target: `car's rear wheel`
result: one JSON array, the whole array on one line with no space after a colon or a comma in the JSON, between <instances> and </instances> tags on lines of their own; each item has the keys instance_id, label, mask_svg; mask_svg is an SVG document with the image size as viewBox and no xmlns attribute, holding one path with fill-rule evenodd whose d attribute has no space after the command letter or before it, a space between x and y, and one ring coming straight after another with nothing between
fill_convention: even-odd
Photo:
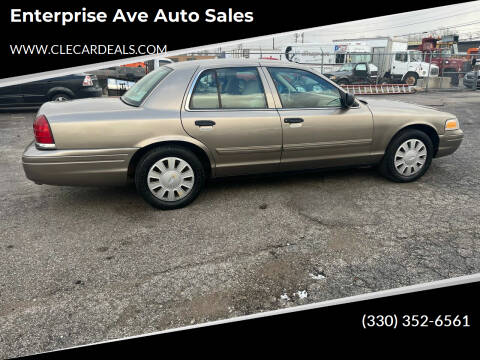
<instances>
[{"instance_id":1,"label":"car's rear wheel","mask_svg":"<svg viewBox=\"0 0 480 360\"><path fill-rule=\"evenodd\" d=\"M69 94L62 93L58 93L54 95L53 95L51 99L51 101L66 101L71 100L71 96L67 95Z\"/></svg>"},{"instance_id":2,"label":"car's rear wheel","mask_svg":"<svg viewBox=\"0 0 480 360\"><path fill-rule=\"evenodd\" d=\"M181 208L189 204L196 198L203 187L205 180L205 171L201 162L194 153L182 147L176 146L163 146L154 149L145 154L138 163L135 174L135 182L137 190L146 201L153 206L164 210Z\"/></svg>"},{"instance_id":3,"label":"car's rear wheel","mask_svg":"<svg viewBox=\"0 0 480 360\"><path fill-rule=\"evenodd\" d=\"M398 182L408 182L416 180L422 176L428 169L431 163L433 156L433 145L432 141L428 135L420 130L412 129L408 129L398 134L390 143L380 165L380 171L383 175L391 180Z\"/></svg>"},{"instance_id":4,"label":"car's rear wheel","mask_svg":"<svg viewBox=\"0 0 480 360\"><path fill-rule=\"evenodd\" d=\"M69 95L64 93L59 93L52 96L52 101L65 101L70 100L73 98Z\"/></svg>"}]
</instances>

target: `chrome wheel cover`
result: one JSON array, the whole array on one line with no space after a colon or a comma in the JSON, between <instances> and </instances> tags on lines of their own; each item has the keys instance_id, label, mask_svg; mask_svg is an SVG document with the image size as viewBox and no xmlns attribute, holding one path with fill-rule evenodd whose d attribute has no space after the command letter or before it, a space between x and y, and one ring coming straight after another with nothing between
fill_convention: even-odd
<instances>
[{"instance_id":1,"label":"chrome wheel cover","mask_svg":"<svg viewBox=\"0 0 480 360\"><path fill-rule=\"evenodd\" d=\"M396 170L400 175L405 176L410 176L414 175L420 171L425 165L427 157L427 149L425 145L421 140L415 139L409 139L400 145L395 154L394 161L394 166Z\"/></svg>"},{"instance_id":2,"label":"chrome wheel cover","mask_svg":"<svg viewBox=\"0 0 480 360\"><path fill-rule=\"evenodd\" d=\"M150 169L147 176L147 183L150 190L154 196L161 200L170 202L182 199L190 193L194 185L195 178L193 170L190 164L184 160L176 157L166 157L156 162Z\"/></svg>"}]
</instances>

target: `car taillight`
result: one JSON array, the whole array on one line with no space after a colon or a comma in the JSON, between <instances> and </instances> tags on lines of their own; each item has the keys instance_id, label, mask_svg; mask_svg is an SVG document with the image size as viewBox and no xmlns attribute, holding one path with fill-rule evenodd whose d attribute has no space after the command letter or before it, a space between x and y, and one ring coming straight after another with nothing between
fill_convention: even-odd
<instances>
[{"instance_id":1,"label":"car taillight","mask_svg":"<svg viewBox=\"0 0 480 360\"><path fill-rule=\"evenodd\" d=\"M39 147L52 148L55 146L53 135L50 128L48 121L45 115L38 115L33 124L33 127L35 139L36 142Z\"/></svg>"},{"instance_id":2,"label":"car taillight","mask_svg":"<svg viewBox=\"0 0 480 360\"><path fill-rule=\"evenodd\" d=\"M83 82L82 83L83 86L93 86L93 82L91 76L87 75L84 78Z\"/></svg>"}]
</instances>

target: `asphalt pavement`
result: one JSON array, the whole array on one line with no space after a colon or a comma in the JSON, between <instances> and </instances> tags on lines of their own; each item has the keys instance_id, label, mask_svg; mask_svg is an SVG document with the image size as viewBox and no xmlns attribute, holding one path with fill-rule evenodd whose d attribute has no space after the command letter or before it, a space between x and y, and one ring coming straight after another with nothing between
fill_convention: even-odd
<instances>
[{"instance_id":1,"label":"asphalt pavement","mask_svg":"<svg viewBox=\"0 0 480 360\"><path fill-rule=\"evenodd\" d=\"M33 112L0 112L0 327L0 357L9 357L150 332L203 322L476 273L480 271L480 92L433 92L410 95L391 95L383 97L431 106L456 114L465 133L465 139L460 149L451 156L435 159L426 175L415 183L399 184L386 180L370 168L230 179L212 181L194 203L183 209L172 211L157 211L143 201L132 186L109 188L83 188L36 185L25 178L21 164L21 154L32 138Z\"/></svg>"}]
</instances>

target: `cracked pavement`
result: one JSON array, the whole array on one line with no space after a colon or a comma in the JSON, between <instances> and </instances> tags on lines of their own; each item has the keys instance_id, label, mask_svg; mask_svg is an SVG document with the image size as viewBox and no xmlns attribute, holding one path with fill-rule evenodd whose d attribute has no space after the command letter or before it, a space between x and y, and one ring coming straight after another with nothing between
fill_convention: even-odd
<instances>
[{"instance_id":1,"label":"cracked pavement","mask_svg":"<svg viewBox=\"0 0 480 360\"><path fill-rule=\"evenodd\" d=\"M433 106L457 114L466 137L460 149L451 156L435 159L426 175L417 182L405 184L391 183L369 168L218 180L212 181L196 201L187 208L165 212L154 210L137 195L134 187L116 188L85 188L37 186L26 179L21 166L21 153L32 138L31 126L34 114L30 112L0 113L0 233L0 357L11 357L248 314L476 273L480 270L480 118L480 92L433 92L410 95L391 95L387 98Z\"/></svg>"}]
</instances>

